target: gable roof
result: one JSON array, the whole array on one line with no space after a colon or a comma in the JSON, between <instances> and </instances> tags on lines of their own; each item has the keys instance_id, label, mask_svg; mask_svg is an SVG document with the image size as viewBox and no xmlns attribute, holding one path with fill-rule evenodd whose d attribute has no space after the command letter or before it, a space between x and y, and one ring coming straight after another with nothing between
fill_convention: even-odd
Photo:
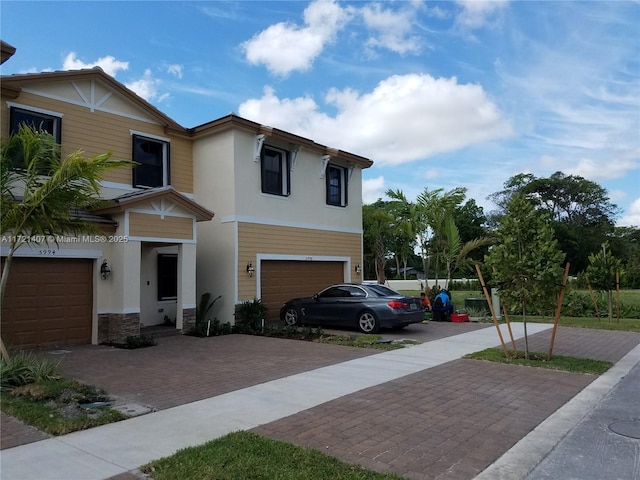
<instances>
[{"instance_id":1,"label":"gable roof","mask_svg":"<svg viewBox=\"0 0 640 480\"><path fill-rule=\"evenodd\" d=\"M88 69L33 73L8 75L0 77L0 86L3 96L10 98L17 98L21 90L31 84L52 81L68 81L97 79L125 97L144 111L164 127L167 132L185 136L187 130L147 101L103 71L99 66Z\"/></svg>"},{"instance_id":2,"label":"gable roof","mask_svg":"<svg viewBox=\"0 0 640 480\"><path fill-rule=\"evenodd\" d=\"M215 214L201 205L180 193L171 186L165 186L128 193L115 198L111 200L111 205L96 210L92 212L99 215L120 213L139 204L148 202L152 200L167 199L179 205L196 217L196 221L208 221L212 219Z\"/></svg>"},{"instance_id":3,"label":"gable roof","mask_svg":"<svg viewBox=\"0 0 640 480\"><path fill-rule=\"evenodd\" d=\"M16 48L9 44L4 41L0 40L0 64L2 64L6 62L9 58L15 54Z\"/></svg>"}]
</instances>

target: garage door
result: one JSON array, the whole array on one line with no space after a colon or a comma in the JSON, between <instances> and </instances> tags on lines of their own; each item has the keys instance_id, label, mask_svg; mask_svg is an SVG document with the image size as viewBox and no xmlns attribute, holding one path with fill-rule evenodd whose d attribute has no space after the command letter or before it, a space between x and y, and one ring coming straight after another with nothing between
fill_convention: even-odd
<instances>
[{"instance_id":1,"label":"garage door","mask_svg":"<svg viewBox=\"0 0 640 480\"><path fill-rule=\"evenodd\" d=\"M270 318L277 318L282 304L292 298L312 295L332 284L344 282L344 269L343 262L283 261L263 261L261 263L261 301L267 306Z\"/></svg>"},{"instance_id":2,"label":"garage door","mask_svg":"<svg viewBox=\"0 0 640 480\"><path fill-rule=\"evenodd\" d=\"M3 342L8 345L26 347L81 344L91 343L92 299L92 259L63 259L13 258L4 301L2 306L1 329Z\"/></svg>"}]
</instances>

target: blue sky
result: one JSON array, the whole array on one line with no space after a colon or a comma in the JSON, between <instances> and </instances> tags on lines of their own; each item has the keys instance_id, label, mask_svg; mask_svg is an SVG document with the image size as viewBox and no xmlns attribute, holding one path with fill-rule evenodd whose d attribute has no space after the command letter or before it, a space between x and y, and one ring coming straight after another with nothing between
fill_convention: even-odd
<instances>
[{"instance_id":1,"label":"blue sky","mask_svg":"<svg viewBox=\"0 0 640 480\"><path fill-rule=\"evenodd\" d=\"M98 65L185 127L193 127L233 112L251 120L299 134L326 145L371 158L376 163L363 174L363 201L373 202L389 188L402 190L412 200L424 189L467 187L469 196L488 211L495 207L486 197L499 190L513 174L530 173L543 178L557 171L580 175L603 186L622 211L618 225L640 225L640 2L614 1L398 1L366 2L327 1L65 2L1 0L1 38L18 49L14 57L2 66L2 74L85 68Z\"/></svg>"}]
</instances>

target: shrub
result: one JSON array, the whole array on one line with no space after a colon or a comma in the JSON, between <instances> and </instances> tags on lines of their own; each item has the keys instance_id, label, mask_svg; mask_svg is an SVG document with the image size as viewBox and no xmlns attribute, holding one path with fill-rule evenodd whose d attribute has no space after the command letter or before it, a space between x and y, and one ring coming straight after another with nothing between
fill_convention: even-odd
<instances>
[{"instance_id":1,"label":"shrub","mask_svg":"<svg viewBox=\"0 0 640 480\"><path fill-rule=\"evenodd\" d=\"M196 309L195 325L190 333L193 335L203 337L207 336L207 330L209 330L209 335L212 336L212 331L209 322L209 313L216 301L222 297L221 295L212 300L212 294L207 292L201 295L200 302ZM218 321L214 318L214 331L218 332L223 330ZM213 335L218 335L223 333L213 333Z\"/></svg>"},{"instance_id":2,"label":"shrub","mask_svg":"<svg viewBox=\"0 0 640 480\"><path fill-rule=\"evenodd\" d=\"M125 343L122 348L134 349L138 348L142 348L157 345L157 342L153 336L140 335L136 336L126 336Z\"/></svg>"},{"instance_id":3,"label":"shrub","mask_svg":"<svg viewBox=\"0 0 640 480\"><path fill-rule=\"evenodd\" d=\"M1 389L8 390L21 385L58 379L60 378L58 374L59 362L55 362L37 356L31 352L25 351L19 351L10 355L9 362L0 357L0 367Z\"/></svg>"},{"instance_id":4,"label":"shrub","mask_svg":"<svg viewBox=\"0 0 640 480\"><path fill-rule=\"evenodd\" d=\"M261 299L254 298L253 300L248 300L236 305L235 310L235 330L239 333L253 333L261 330L263 319L267 318L268 308L262 303Z\"/></svg>"}]
</instances>

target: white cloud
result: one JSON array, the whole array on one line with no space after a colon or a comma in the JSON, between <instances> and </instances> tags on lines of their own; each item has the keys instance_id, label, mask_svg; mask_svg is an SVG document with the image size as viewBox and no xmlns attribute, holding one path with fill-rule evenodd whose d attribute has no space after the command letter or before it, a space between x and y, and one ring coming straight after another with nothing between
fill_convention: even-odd
<instances>
[{"instance_id":1,"label":"white cloud","mask_svg":"<svg viewBox=\"0 0 640 480\"><path fill-rule=\"evenodd\" d=\"M621 218L617 223L617 226L631 226L640 227L640 197L632 203L627 211L626 215Z\"/></svg>"},{"instance_id":2,"label":"white cloud","mask_svg":"<svg viewBox=\"0 0 640 480\"><path fill-rule=\"evenodd\" d=\"M362 94L350 89L329 91L325 98L326 103L335 106L338 111L335 117L322 113L313 98L279 99L271 88L266 87L262 98L249 100L240 105L239 112L241 116L307 137L324 144L371 158L379 165L392 165L423 159L438 153L453 151L475 144L508 137L512 128L479 85L458 84L456 79L434 78L426 74L393 75L382 81L370 92Z\"/></svg>"},{"instance_id":3,"label":"white cloud","mask_svg":"<svg viewBox=\"0 0 640 480\"><path fill-rule=\"evenodd\" d=\"M167 72L175 76L180 79L182 79L183 75L183 66L178 64L172 64L167 67Z\"/></svg>"},{"instance_id":4,"label":"white cloud","mask_svg":"<svg viewBox=\"0 0 640 480\"><path fill-rule=\"evenodd\" d=\"M457 0L457 3L463 8L457 16L455 21L457 26L463 29L468 30L478 29L490 25L504 8L508 7L508 0Z\"/></svg>"},{"instance_id":5,"label":"white cloud","mask_svg":"<svg viewBox=\"0 0 640 480\"><path fill-rule=\"evenodd\" d=\"M63 59L63 70L74 70L92 68L98 66L107 74L115 77L118 71L123 70L127 70L129 67L129 63L124 61L117 61L114 56L109 55L99 58L93 62L86 63L78 59L75 52L71 52Z\"/></svg>"},{"instance_id":6,"label":"white cloud","mask_svg":"<svg viewBox=\"0 0 640 480\"><path fill-rule=\"evenodd\" d=\"M374 203L376 201L380 198L384 198L386 189L385 184L385 180L383 176L380 176L375 178L369 179L363 179L362 186L362 199L363 203L368 204Z\"/></svg>"},{"instance_id":7,"label":"white cloud","mask_svg":"<svg viewBox=\"0 0 640 480\"><path fill-rule=\"evenodd\" d=\"M153 77L151 70L146 69L143 77L137 80L131 82L125 83L125 86L133 91L138 95L148 101L155 101L160 102L164 100L168 97L168 93L160 94L158 90L161 83L161 81Z\"/></svg>"},{"instance_id":8,"label":"white cloud","mask_svg":"<svg viewBox=\"0 0 640 480\"><path fill-rule=\"evenodd\" d=\"M418 53L420 50L419 38L411 35L413 24L416 14L416 9L420 7L420 3L409 4L409 7L398 10L386 9L379 3L375 3L361 8L360 12L367 26L371 29L375 31L377 35L369 38L366 46L384 48L400 54L413 53Z\"/></svg>"},{"instance_id":9,"label":"white cloud","mask_svg":"<svg viewBox=\"0 0 640 480\"><path fill-rule=\"evenodd\" d=\"M241 45L249 62L256 65L264 64L270 72L284 77L293 71L305 71L309 69L315 59L322 51L326 43L333 40L337 31L345 24L349 16L348 12L333 1L316 0L307 7L304 12L304 26L283 22L272 25Z\"/></svg>"}]
</instances>

